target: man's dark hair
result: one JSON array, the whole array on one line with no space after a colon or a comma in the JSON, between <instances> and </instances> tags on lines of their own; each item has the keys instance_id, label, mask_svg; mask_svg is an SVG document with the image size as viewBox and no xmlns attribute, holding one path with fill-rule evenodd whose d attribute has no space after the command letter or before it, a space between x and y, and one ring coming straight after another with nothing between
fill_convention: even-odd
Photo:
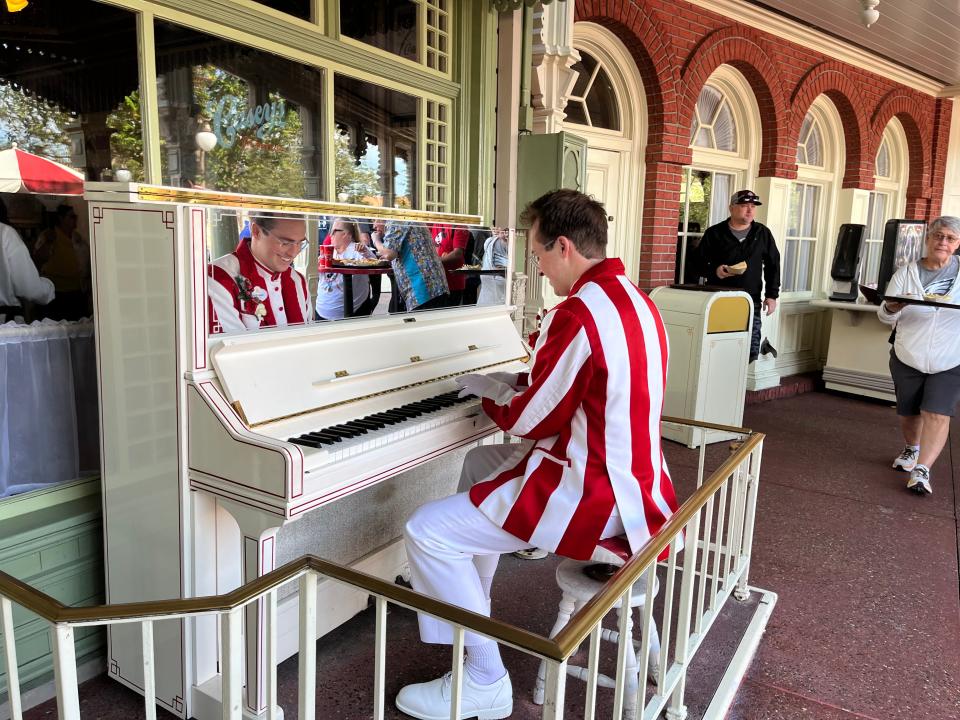
<instances>
[{"instance_id":1,"label":"man's dark hair","mask_svg":"<svg viewBox=\"0 0 960 720\"><path fill-rule=\"evenodd\" d=\"M528 204L521 216L521 221L531 227L537 222L541 241L548 250L560 235L570 239L584 258L594 259L606 257L607 235L608 231L607 216L603 205L592 197L571 189L559 189L546 194Z\"/></svg>"},{"instance_id":2,"label":"man's dark hair","mask_svg":"<svg viewBox=\"0 0 960 720\"><path fill-rule=\"evenodd\" d=\"M250 216L251 223L258 225L261 229L269 232L275 227L278 221L285 220L304 220L304 216L295 214L275 212L265 212Z\"/></svg>"}]
</instances>

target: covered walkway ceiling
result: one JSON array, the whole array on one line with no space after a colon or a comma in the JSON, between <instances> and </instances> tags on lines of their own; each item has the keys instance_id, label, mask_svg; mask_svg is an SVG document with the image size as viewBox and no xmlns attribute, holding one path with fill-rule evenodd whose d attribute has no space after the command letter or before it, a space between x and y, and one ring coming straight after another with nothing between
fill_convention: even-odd
<instances>
[{"instance_id":1,"label":"covered walkway ceiling","mask_svg":"<svg viewBox=\"0 0 960 720\"><path fill-rule=\"evenodd\" d=\"M865 27L860 16L862 6L859 0L743 0L748 3L771 11L780 16L787 17L826 33L949 86L960 85L960 4L955 0L880 0L876 8L880 13L880 19L869 28Z\"/></svg>"}]
</instances>

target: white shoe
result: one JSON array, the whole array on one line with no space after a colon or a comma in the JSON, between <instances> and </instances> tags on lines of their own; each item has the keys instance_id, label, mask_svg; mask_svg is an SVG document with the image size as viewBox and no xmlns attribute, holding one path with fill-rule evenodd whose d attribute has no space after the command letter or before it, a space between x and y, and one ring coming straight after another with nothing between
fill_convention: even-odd
<instances>
[{"instance_id":1,"label":"white shoe","mask_svg":"<svg viewBox=\"0 0 960 720\"><path fill-rule=\"evenodd\" d=\"M892 467L895 469L911 472L916 466L918 457L918 451L912 447L906 446L902 452L893 460Z\"/></svg>"},{"instance_id":2,"label":"white shoe","mask_svg":"<svg viewBox=\"0 0 960 720\"><path fill-rule=\"evenodd\" d=\"M517 558L529 560L539 560L547 557L548 553L547 551L537 547L532 547L516 551L512 553Z\"/></svg>"},{"instance_id":3,"label":"white shoe","mask_svg":"<svg viewBox=\"0 0 960 720\"><path fill-rule=\"evenodd\" d=\"M448 672L443 676L432 681L408 685L402 688L396 697L395 704L400 711L419 720L448 720L450 716L450 704L452 689L452 673ZM461 718L469 718L476 717L480 720L500 720L511 715L513 707L512 685L508 674L491 685L480 685L473 682L468 673L464 670L461 700Z\"/></svg>"},{"instance_id":4,"label":"white shoe","mask_svg":"<svg viewBox=\"0 0 960 720\"><path fill-rule=\"evenodd\" d=\"M922 465L917 465L912 471L909 479L907 483L907 489L911 490L916 493L921 495L932 494L929 469Z\"/></svg>"}]
</instances>

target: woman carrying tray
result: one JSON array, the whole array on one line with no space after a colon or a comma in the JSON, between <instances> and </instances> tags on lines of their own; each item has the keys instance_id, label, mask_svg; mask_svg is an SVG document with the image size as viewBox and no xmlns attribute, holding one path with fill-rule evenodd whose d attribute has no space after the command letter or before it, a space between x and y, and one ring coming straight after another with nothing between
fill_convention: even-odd
<instances>
[{"instance_id":1,"label":"woman carrying tray","mask_svg":"<svg viewBox=\"0 0 960 720\"><path fill-rule=\"evenodd\" d=\"M332 223L329 235L333 249L333 258L347 262L351 260L375 260L376 256L370 248L360 242L360 229L356 222L337 218ZM333 320L344 318L344 276L340 273L320 273L315 309L320 319ZM363 305L371 297L369 277L365 275L357 275L352 278L353 307L357 308L355 315L369 315L373 308Z\"/></svg>"},{"instance_id":2,"label":"woman carrying tray","mask_svg":"<svg viewBox=\"0 0 960 720\"><path fill-rule=\"evenodd\" d=\"M921 495L931 494L930 469L943 448L960 395L960 310L936 306L936 302L954 305L960 298L960 259L954 254L960 247L960 218L944 216L933 220L927 232L924 258L899 268L886 287L886 299L878 311L879 320L895 327L890 365L905 448L893 462L894 468L910 472L907 488ZM895 301L894 296L929 301L921 305Z\"/></svg>"}]
</instances>

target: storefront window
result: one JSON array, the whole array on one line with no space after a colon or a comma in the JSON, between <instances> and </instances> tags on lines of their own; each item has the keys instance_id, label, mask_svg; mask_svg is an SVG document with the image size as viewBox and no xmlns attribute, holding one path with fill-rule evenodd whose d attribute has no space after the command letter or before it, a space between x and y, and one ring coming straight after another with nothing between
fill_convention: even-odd
<instances>
[{"instance_id":1,"label":"storefront window","mask_svg":"<svg viewBox=\"0 0 960 720\"><path fill-rule=\"evenodd\" d=\"M290 15L306 20L311 20L311 4L310 0L257 0L258 4L275 9Z\"/></svg>"},{"instance_id":2,"label":"storefront window","mask_svg":"<svg viewBox=\"0 0 960 720\"><path fill-rule=\"evenodd\" d=\"M340 30L342 34L413 61L419 61L417 19L417 4L412 0L372 0L361 3L350 0L340 0Z\"/></svg>"},{"instance_id":3,"label":"storefront window","mask_svg":"<svg viewBox=\"0 0 960 720\"><path fill-rule=\"evenodd\" d=\"M316 199L320 197L322 138L321 132L323 71L255 49L158 20L155 33L163 184L265 195Z\"/></svg>"},{"instance_id":4,"label":"storefront window","mask_svg":"<svg viewBox=\"0 0 960 720\"><path fill-rule=\"evenodd\" d=\"M366 82L336 74L334 86L335 118L336 126L334 140L336 173L335 184L337 199L342 202L391 207L419 207L415 171L417 155L417 98Z\"/></svg>"},{"instance_id":5,"label":"storefront window","mask_svg":"<svg viewBox=\"0 0 960 720\"><path fill-rule=\"evenodd\" d=\"M796 160L798 164L808 165L816 167L823 167L824 163L823 152L823 141L819 126L812 114L808 113L803 121L798 142Z\"/></svg>"},{"instance_id":6,"label":"storefront window","mask_svg":"<svg viewBox=\"0 0 960 720\"><path fill-rule=\"evenodd\" d=\"M0 150L16 143L19 148L76 168L93 180L112 179L118 170L129 170L132 179L139 179L142 173L143 144L141 135L136 24L134 13L97 2L78 0L68 3L31 2L19 12L0 14Z\"/></svg>"}]
</instances>

